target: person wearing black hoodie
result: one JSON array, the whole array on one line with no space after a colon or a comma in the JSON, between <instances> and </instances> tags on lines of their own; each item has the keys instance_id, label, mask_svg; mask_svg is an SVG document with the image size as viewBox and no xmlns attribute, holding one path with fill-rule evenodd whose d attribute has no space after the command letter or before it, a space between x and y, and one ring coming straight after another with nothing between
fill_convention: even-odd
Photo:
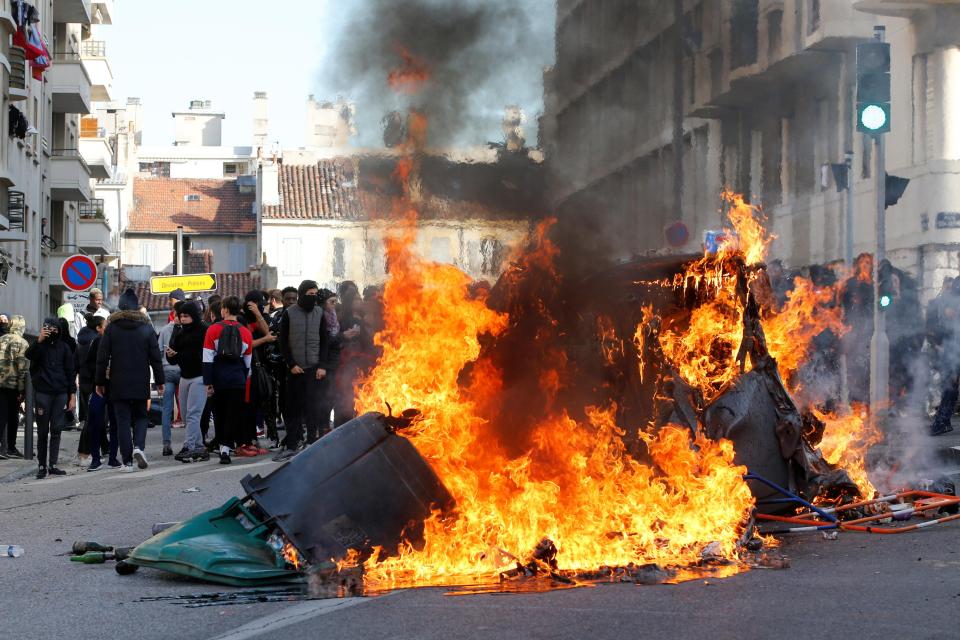
<instances>
[{"instance_id":1,"label":"person wearing black hoodie","mask_svg":"<svg viewBox=\"0 0 960 640\"><path fill-rule=\"evenodd\" d=\"M75 406L76 384L76 371L73 351L60 334L60 323L56 317L45 318L37 341L28 348L25 355L31 362L30 373L34 388L35 415L37 426L38 480L50 475L66 475L57 466L61 432L66 411L72 410Z\"/></svg>"},{"instance_id":2,"label":"person wearing black hoodie","mask_svg":"<svg viewBox=\"0 0 960 640\"><path fill-rule=\"evenodd\" d=\"M165 354L169 363L179 366L180 373L179 400L185 423L185 442L180 452L174 458L184 463L209 460L209 454L204 446L200 425L201 417L207 401L207 392L203 382L203 347L205 335L208 327L202 322L200 310L194 301L185 301L179 308L179 327L174 330Z\"/></svg>"},{"instance_id":3,"label":"person wearing black hoodie","mask_svg":"<svg viewBox=\"0 0 960 640\"><path fill-rule=\"evenodd\" d=\"M104 396L109 385L110 400L117 420L123 471L132 471L132 460L136 461L140 469L147 468L147 460L144 452L147 426L147 402L150 396L150 374L152 370L157 389L162 393L164 380L162 362L156 335L148 317L139 311L139 304L136 294L129 288L119 299L119 310L111 315L98 349L96 375L97 394ZM133 429L133 442L131 442L131 425ZM109 380L107 374L108 367L110 371Z\"/></svg>"},{"instance_id":4,"label":"person wearing black hoodie","mask_svg":"<svg viewBox=\"0 0 960 640\"><path fill-rule=\"evenodd\" d=\"M90 398L94 391L95 383L95 351L90 358L92 347L96 338L100 336L106 320L101 316L85 315L86 324L77 335L76 365L79 375L79 396L78 400L79 410L79 419L83 424L78 446L78 455L84 457L91 454L91 449L101 446L99 442L95 443L90 440L90 432L86 423L88 419Z\"/></svg>"}]
</instances>

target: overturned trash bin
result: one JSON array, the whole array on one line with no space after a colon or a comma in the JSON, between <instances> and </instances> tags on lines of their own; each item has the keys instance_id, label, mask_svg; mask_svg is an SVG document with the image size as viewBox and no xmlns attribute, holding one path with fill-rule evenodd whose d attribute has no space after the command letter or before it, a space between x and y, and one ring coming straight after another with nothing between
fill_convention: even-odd
<instances>
[{"instance_id":1,"label":"overturned trash bin","mask_svg":"<svg viewBox=\"0 0 960 640\"><path fill-rule=\"evenodd\" d=\"M132 565L151 567L231 586L255 586L303 580L303 561L317 568L333 568L332 560L344 558L350 549L363 553L378 547L387 555L405 541L417 546L421 541L423 523L434 511L450 511L455 501L411 442L395 432L409 424L413 414L406 412L401 418L370 412L339 427L266 476L246 476L241 482L248 496L229 500L226 504L164 530L135 548L127 561Z\"/></svg>"},{"instance_id":2,"label":"overturned trash bin","mask_svg":"<svg viewBox=\"0 0 960 640\"><path fill-rule=\"evenodd\" d=\"M405 538L416 545L424 521L434 511L448 511L455 502L435 473L409 440L393 432L404 425L404 419L373 412L363 415L334 430L265 477L247 476L241 482L250 497L265 514L274 520L293 545L312 563L320 563L345 556L350 549L363 550L381 546L388 554Z\"/></svg>"}]
</instances>

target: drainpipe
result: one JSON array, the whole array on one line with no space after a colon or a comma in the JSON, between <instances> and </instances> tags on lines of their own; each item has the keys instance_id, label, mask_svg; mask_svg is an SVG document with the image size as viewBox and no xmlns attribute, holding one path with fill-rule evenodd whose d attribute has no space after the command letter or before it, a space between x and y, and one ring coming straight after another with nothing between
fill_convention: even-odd
<instances>
[{"instance_id":1,"label":"drainpipe","mask_svg":"<svg viewBox=\"0 0 960 640\"><path fill-rule=\"evenodd\" d=\"M182 275L183 271L183 225L177 225L176 248L176 275Z\"/></svg>"}]
</instances>

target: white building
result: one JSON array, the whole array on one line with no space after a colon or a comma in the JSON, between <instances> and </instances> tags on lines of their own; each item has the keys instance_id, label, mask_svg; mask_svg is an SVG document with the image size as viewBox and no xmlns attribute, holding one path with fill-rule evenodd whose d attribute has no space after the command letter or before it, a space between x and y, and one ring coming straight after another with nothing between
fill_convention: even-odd
<instances>
[{"instance_id":1,"label":"white building","mask_svg":"<svg viewBox=\"0 0 960 640\"><path fill-rule=\"evenodd\" d=\"M719 226L717 193L727 184L764 206L777 239L772 252L794 266L842 259L844 252L844 194L836 191L828 168L853 150L855 174L855 253L874 250L875 170L870 139L854 130L855 45L872 37L875 25L884 25L892 50L892 130L887 136L887 172L912 180L899 204L887 210L887 249L892 262L917 277L928 296L939 287L943 274L956 275L960 230L960 174L960 3L929 0L684 0L679 29L670 4L652 0L625 3L567 0L557 3L557 64L550 74L544 130L553 133L548 143L560 219L582 225L584 242L596 243L614 257L665 248L664 227L681 220L691 230L689 242L678 251L697 250L704 231Z\"/></svg>"},{"instance_id":2,"label":"white building","mask_svg":"<svg viewBox=\"0 0 960 640\"><path fill-rule=\"evenodd\" d=\"M112 81L99 26L112 24L113 0L43 0L33 5L39 15L39 22L28 26L40 30L53 61L40 80L34 79L23 48L10 44L15 33L28 27L15 21L9 1L4 1L0 11L0 75L0 92L3 96L2 127L7 136L0 145L0 253L8 270L5 287L0 290L0 311L25 315L28 331L35 334L43 317L59 306L64 291L59 272L65 258L76 253L88 253L105 265L111 258L110 230L91 205L93 176L109 176L113 161L102 145L88 145L81 132L80 116L89 114L96 100L109 100Z\"/></svg>"},{"instance_id":3,"label":"white building","mask_svg":"<svg viewBox=\"0 0 960 640\"><path fill-rule=\"evenodd\" d=\"M389 151L307 160L309 154L301 150L290 155L298 161L265 161L258 175L258 208L261 218L261 247L267 262L276 268L278 284L295 286L308 277L331 289L344 280L352 280L362 287L383 283L389 271L384 239L396 230L395 194L383 186L393 184L390 177L398 155ZM522 242L530 229L530 220L543 210L534 197L522 204L524 194L535 193L543 186L540 162L525 155L512 160L520 166L498 168L494 153L483 161L459 162L437 155L424 160L422 184L412 200L418 214L416 243L420 255L437 262L454 264L473 278L495 281L506 265L510 252ZM502 187L505 174L530 187L517 192ZM432 184L430 175L438 176Z\"/></svg>"}]
</instances>

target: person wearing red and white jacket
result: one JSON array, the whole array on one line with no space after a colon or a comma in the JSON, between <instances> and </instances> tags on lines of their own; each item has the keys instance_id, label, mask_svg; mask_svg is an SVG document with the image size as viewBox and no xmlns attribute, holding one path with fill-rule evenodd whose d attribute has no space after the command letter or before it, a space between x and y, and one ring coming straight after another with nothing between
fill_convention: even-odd
<instances>
[{"instance_id":1,"label":"person wearing red and white jacket","mask_svg":"<svg viewBox=\"0 0 960 640\"><path fill-rule=\"evenodd\" d=\"M220 464L231 464L230 454L236 445L237 428L242 424L247 380L251 371L253 338L249 330L237 322L237 317L241 312L241 300L235 296L229 296L222 301L222 321L211 325L206 332L203 349L203 381L206 386L208 396L212 398L217 440L220 446ZM240 338L234 355L230 338L238 333Z\"/></svg>"}]
</instances>

